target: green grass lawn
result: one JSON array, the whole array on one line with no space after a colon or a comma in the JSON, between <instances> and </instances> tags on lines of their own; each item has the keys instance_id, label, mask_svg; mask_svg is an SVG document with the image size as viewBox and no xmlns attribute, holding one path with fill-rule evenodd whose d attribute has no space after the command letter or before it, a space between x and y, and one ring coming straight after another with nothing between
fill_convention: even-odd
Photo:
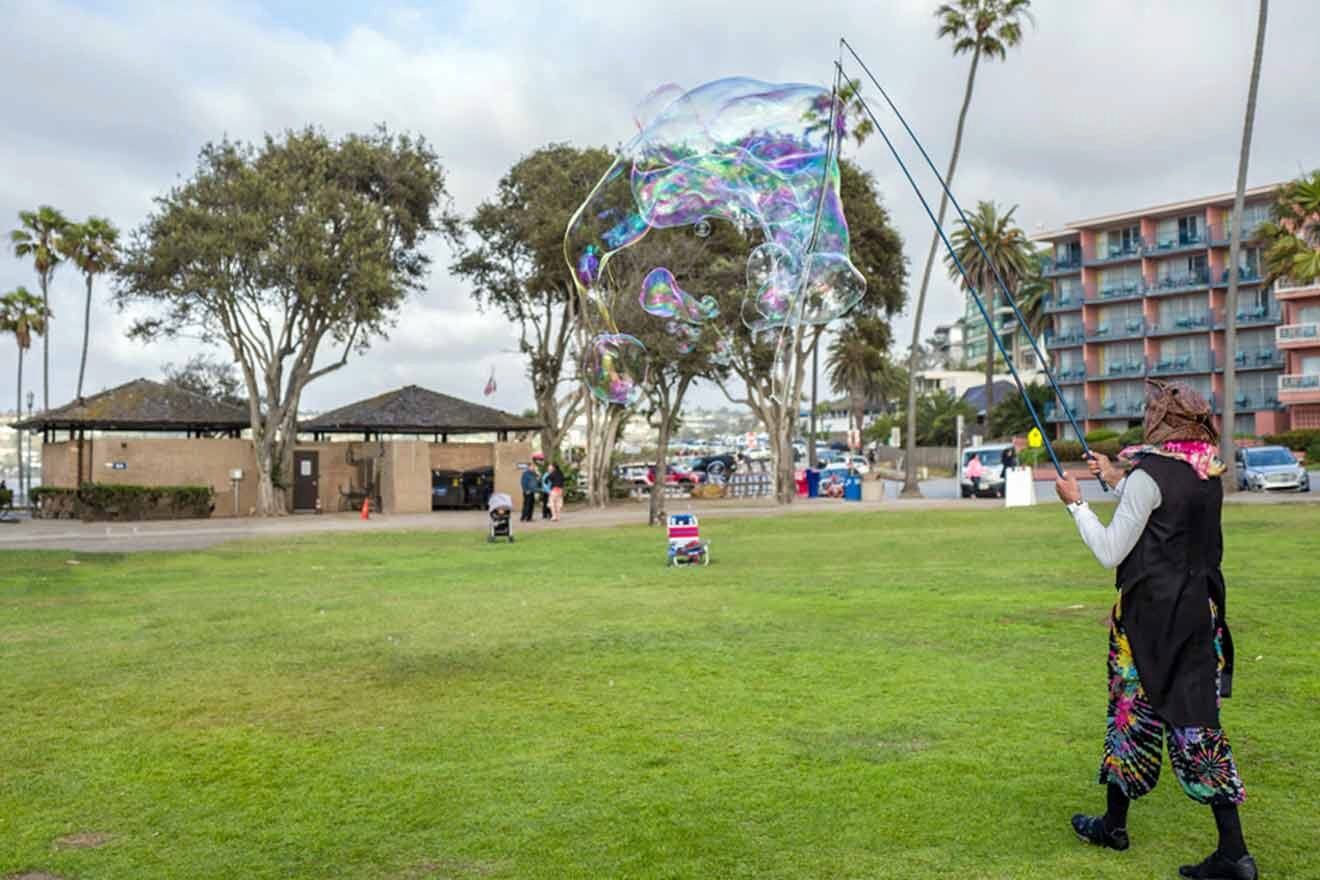
<instances>
[{"instance_id":1,"label":"green grass lawn","mask_svg":"<svg viewBox=\"0 0 1320 880\"><path fill-rule=\"evenodd\" d=\"M487 546L483 534L378 534L231 545L210 551L126 556L49 553L0 554L0 877L36 869L67 878L920 878L1165 878L1214 847L1210 812L1185 798L1166 764L1163 785L1132 809L1133 848L1123 855L1082 846L1067 827L1074 810L1103 808L1103 789L1093 781L1104 732L1106 613L1113 596L1112 575L1096 566L1058 507L1023 510L792 516L706 522L715 561L706 569L666 570L663 533L641 527L535 533L511 545ZM1266 878L1320 877L1316 812L1320 799L1320 507L1231 507L1226 514L1227 580L1240 668L1223 716L1249 789L1243 824ZM99 849L59 846L58 837L97 831L111 836Z\"/></svg>"}]
</instances>

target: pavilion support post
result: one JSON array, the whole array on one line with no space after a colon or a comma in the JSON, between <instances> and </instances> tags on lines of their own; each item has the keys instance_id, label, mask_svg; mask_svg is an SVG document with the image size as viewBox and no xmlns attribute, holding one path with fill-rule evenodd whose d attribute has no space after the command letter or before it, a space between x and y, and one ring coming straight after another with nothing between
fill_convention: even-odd
<instances>
[{"instance_id":1,"label":"pavilion support post","mask_svg":"<svg viewBox=\"0 0 1320 880\"><path fill-rule=\"evenodd\" d=\"M84 433L81 429L77 433L77 478L75 482L75 487L83 482L84 466L84 451L83 447Z\"/></svg>"}]
</instances>

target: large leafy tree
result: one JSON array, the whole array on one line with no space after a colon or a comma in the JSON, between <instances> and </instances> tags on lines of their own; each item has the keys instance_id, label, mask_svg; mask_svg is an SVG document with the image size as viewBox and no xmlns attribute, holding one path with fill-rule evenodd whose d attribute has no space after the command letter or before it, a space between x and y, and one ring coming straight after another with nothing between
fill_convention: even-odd
<instances>
[{"instance_id":1,"label":"large leafy tree","mask_svg":"<svg viewBox=\"0 0 1320 880\"><path fill-rule=\"evenodd\" d=\"M730 401L748 406L760 421L769 437L776 474L776 498L782 503L790 503L796 496L791 438L798 417L807 367L825 332L825 327L809 327L795 340L787 333L781 355L787 358L789 381L783 390L774 379L779 333L752 334L742 322L740 309L747 290L740 285L721 292L721 322L726 337L731 341L730 377L720 385ZM888 320L905 302L906 263L902 253L902 238L892 224L871 176L849 160L840 160L840 194L849 225L852 262L867 280L867 292L851 317L870 316ZM742 393L730 385L735 378L742 384Z\"/></svg>"},{"instance_id":2,"label":"large leafy tree","mask_svg":"<svg viewBox=\"0 0 1320 880\"><path fill-rule=\"evenodd\" d=\"M202 148L195 175L156 200L156 210L133 235L118 270L116 299L122 307L144 306L148 314L136 321L131 334L142 339L186 335L224 344L243 375L256 456L259 514L276 515L288 512L283 476L291 473L298 404L307 384L341 367L386 333L408 294L422 289L430 261L422 247L428 235L453 220L446 207L445 175L436 155L424 141L384 130L333 140L320 130L310 128L268 137L258 146L225 141Z\"/></svg>"},{"instance_id":3,"label":"large leafy tree","mask_svg":"<svg viewBox=\"0 0 1320 880\"><path fill-rule=\"evenodd\" d=\"M210 398L219 402L242 407L246 407L246 398L243 392L244 383L233 363L199 352L190 357L184 364L176 366L172 361L161 368L167 383L184 390Z\"/></svg>"},{"instance_id":4,"label":"large leafy tree","mask_svg":"<svg viewBox=\"0 0 1320 880\"><path fill-rule=\"evenodd\" d=\"M1270 281L1281 279L1303 284L1310 284L1320 278L1320 169L1296 180L1288 182L1280 189L1273 208L1273 219L1262 226L1258 234L1265 246L1264 263Z\"/></svg>"},{"instance_id":5,"label":"large leafy tree","mask_svg":"<svg viewBox=\"0 0 1320 880\"><path fill-rule=\"evenodd\" d=\"M1033 21L1029 0L957 0L938 7L935 14L939 23L937 38L950 38L954 55L971 54L971 61L945 179L952 188L963 139L966 121L980 60L1004 60L1009 49L1016 47L1023 39L1023 21ZM932 238L919 289L913 320L913 330L909 371L907 450L903 496L919 496L915 467L917 362L925 302L930 279L940 241L938 230ZM942 228L947 209L947 195L942 192L937 215L937 225Z\"/></svg>"},{"instance_id":6,"label":"large leafy tree","mask_svg":"<svg viewBox=\"0 0 1320 880\"><path fill-rule=\"evenodd\" d=\"M991 410L987 434L991 437L1007 437L1028 433L1036 425L1021 394L1013 394L1004 399ZM1031 383L1025 387L1026 393L1037 413L1041 413L1053 399L1053 392L1047 384Z\"/></svg>"},{"instance_id":7,"label":"large leafy tree","mask_svg":"<svg viewBox=\"0 0 1320 880\"><path fill-rule=\"evenodd\" d=\"M1224 395L1221 453L1227 467L1224 482L1227 491L1232 492L1238 488L1234 443L1236 407L1236 323L1239 281L1239 263L1242 240L1242 218L1249 161L1268 12L1268 0L1259 0L1257 27L1252 67L1249 83L1232 215L1232 227L1230 243L1229 278L1225 306Z\"/></svg>"},{"instance_id":8,"label":"large leafy tree","mask_svg":"<svg viewBox=\"0 0 1320 880\"><path fill-rule=\"evenodd\" d=\"M1002 214L993 203L982 201L968 219L968 224L958 228L951 237L954 252L945 257L950 277L964 288L978 292L993 320L996 305L1001 299L996 273L1012 296L1022 280L1030 278L1036 270L1035 252L1025 233L1014 221L1015 206ZM989 403L992 399L993 380L996 351L989 328L987 328L985 367L985 399L987 403L987 422L989 418ZM961 262L966 278L958 269L954 256Z\"/></svg>"},{"instance_id":9,"label":"large leafy tree","mask_svg":"<svg viewBox=\"0 0 1320 880\"><path fill-rule=\"evenodd\" d=\"M20 227L10 232L11 246L16 257L31 260L37 273L42 304L45 313L49 318L49 285L56 268L61 261L60 242L70 225L68 219L58 210L48 205L43 205L34 211L20 211ZM43 409L49 409L49 333L43 333Z\"/></svg>"},{"instance_id":10,"label":"large leafy tree","mask_svg":"<svg viewBox=\"0 0 1320 880\"><path fill-rule=\"evenodd\" d=\"M0 297L0 331L14 336L17 347L17 382L16 413L22 414L23 384L23 364L25 353L30 348L33 335L44 336L47 332L50 314L42 300L28 292L25 287L20 286ZM26 469L24 459L23 445L21 440L18 444L19 478L19 491L23 492Z\"/></svg>"},{"instance_id":11,"label":"large leafy tree","mask_svg":"<svg viewBox=\"0 0 1320 880\"><path fill-rule=\"evenodd\" d=\"M90 314L94 279L113 270L118 263L118 245L119 231L108 219L92 216L82 223L70 224L59 242L59 250L84 276L86 286L83 335L79 366L76 395L78 399L82 398L90 331Z\"/></svg>"},{"instance_id":12,"label":"large leafy tree","mask_svg":"<svg viewBox=\"0 0 1320 880\"><path fill-rule=\"evenodd\" d=\"M583 411L584 401L573 354L576 349L576 292L563 260L564 224L612 162L612 155L603 149L550 144L520 159L500 180L492 197L480 204L472 215L449 231L457 255L450 271L468 281L477 307L503 314L517 329L533 390L537 418L542 422L541 447L548 456L556 453L566 432Z\"/></svg>"}]
</instances>

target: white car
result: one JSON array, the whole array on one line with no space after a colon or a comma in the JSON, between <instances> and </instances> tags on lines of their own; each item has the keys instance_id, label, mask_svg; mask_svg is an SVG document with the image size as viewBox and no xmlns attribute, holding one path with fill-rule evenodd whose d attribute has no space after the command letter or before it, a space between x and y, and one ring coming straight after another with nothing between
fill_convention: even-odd
<instances>
[{"instance_id":1,"label":"white car","mask_svg":"<svg viewBox=\"0 0 1320 880\"><path fill-rule=\"evenodd\" d=\"M859 474L864 476L870 474L870 465L865 456L859 455L852 455L849 460L854 470Z\"/></svg>"},{"instance_id":2,"label":"white car","mask_svg":"<svg viewBox=\"0 0 1320 880\"><path fill-rule=\"evenodd\" d=\"M1003 454L1006 449L1012 448L1012 444L994 444L964 448L959 469L961 497L967 498L975 496L988 497L1003 497L1005 492L1005 481L1003 475ZM979 481L979 485L974 486L972 481L966 474L966 468L973 455L978 457L983 469L983 473Z\"/></svg>"}]
</instances>

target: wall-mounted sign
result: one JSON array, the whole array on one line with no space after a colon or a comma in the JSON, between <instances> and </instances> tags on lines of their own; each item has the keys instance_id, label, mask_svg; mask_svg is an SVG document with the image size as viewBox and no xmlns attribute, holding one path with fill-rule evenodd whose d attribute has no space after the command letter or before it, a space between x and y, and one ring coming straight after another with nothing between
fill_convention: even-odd
<instances>
[{"instance_id":1,"label":"wall-mounted sign","mask_svg":"<svg viewBox=\"0 0 1320 880\"><path fill-rule=\"evenodd\" d=\"M114 462L106 462L106 468L114 470L127 470L127 463L122 461L116 461Z\"/></svg>"}]
</instances>

